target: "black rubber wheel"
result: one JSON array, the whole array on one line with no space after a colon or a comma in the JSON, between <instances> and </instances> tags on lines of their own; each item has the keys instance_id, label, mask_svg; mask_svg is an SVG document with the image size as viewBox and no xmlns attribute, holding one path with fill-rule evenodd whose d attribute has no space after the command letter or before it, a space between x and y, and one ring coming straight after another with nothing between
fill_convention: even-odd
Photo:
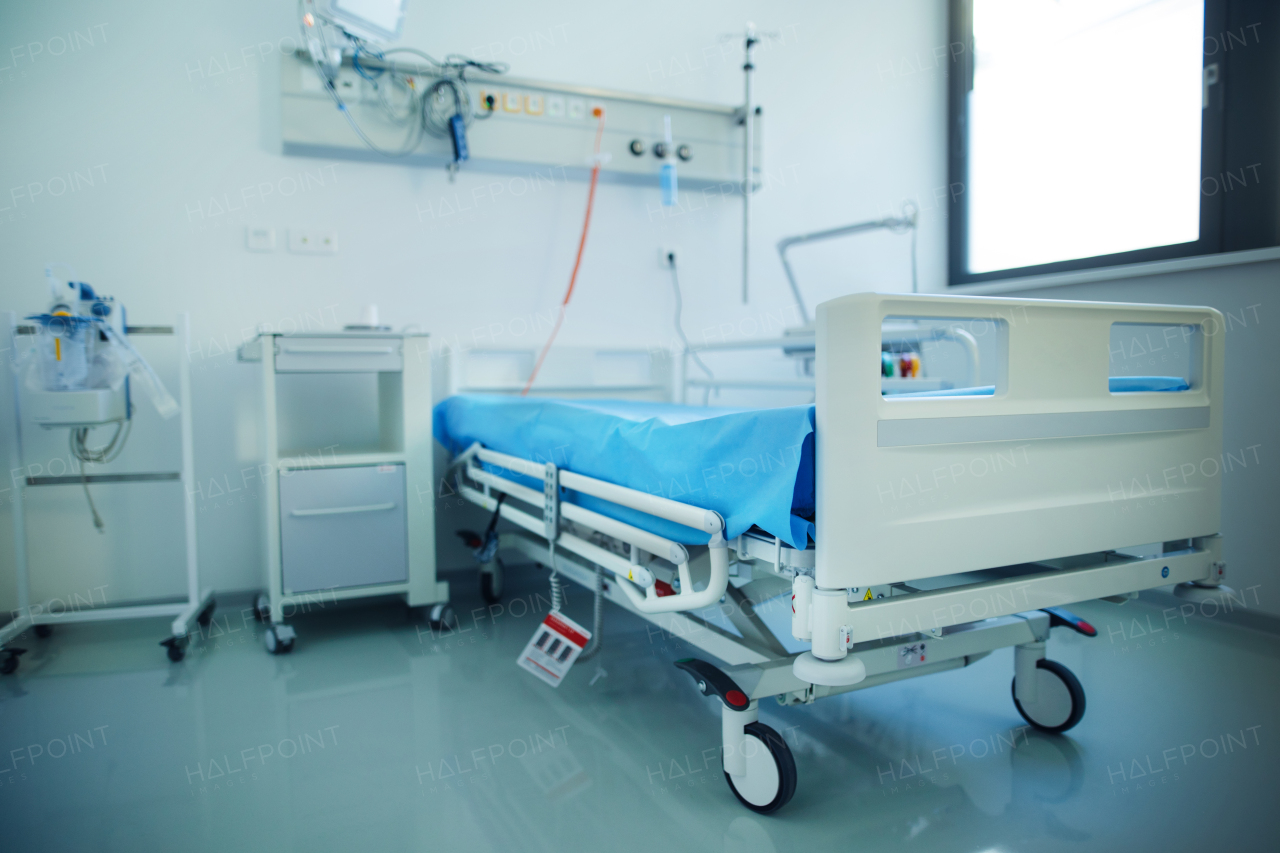
<instances>
[{"instance_id":1,"label":"black rubber wheel","mask_svg":"<svg viewBox=\"0 0 1280 853\"><path fill-rule=\"evenodd\" d=\"M1072 728L1080 722L1085 712L1086 702L1084 690L1076 676L1067 667L1055 661L1042 659L1037 662L1037 673L1040 679L1037 688L1039 698L1034 707L1026 708L1017 698L1016 677L1011 687L1015 706L1023 718L1036 729L1049 733L1062 733Z\"/></svg>"},{"instance_id":2,"label":"black rubber wheel","mask_svg":"<svg viewBox=\"0 0 1280 853\"><path fill-rule=\"evenodd\" d=\"M14 673L18 667L19 661L17 656L9 656L0 662L0 675L8 675Z\"/></svg>"},{"instance_id":3,"label":"black rubber wheel","mask_svg":"<svg viewBox=\"0 0 1280 853\"><path fill-rule=\"evenodd\" d=\"M429 613L428 621L432 629L438 631L454 631L458 626L458 621L452 606L448 604L433 605Z\"/></svg>"},{"instance_id":4,"label":"black rubber wheel","mask_svg":"<svg viewBox=\"0 0 1280 853\"><path fill-rule=\"evenodd\" d=\"M172 643L166 646L166 652L169 659L174 662L178 662L183 660L185 656L185 650L177 643Z\"/></svg>"},{"instance_id":5,"label":"black rubber wheel","mask_svg":"<svg viewBox=\"0 0 1280 853\"><path fill-rule=\"evenodd\" d=\"M202 627L208 627L211 623L213 614L217 603L211 599L210 601L197 617L198 624Z\"/></svg>"},{"instance_id":6,"label":"black rubber wheel","mask_svg":"<svg viewBox=\"0 0 1280 853\"><path fill-rule=\"evenodd\" d=\"M34 632L36 637L43 639L50 637L53 633L52 626L41 624L34 626Z\"/></svg>"},{"instance_id":7,"label":"black rubber wheel","mask_svg":"<svg viewBox=\"0 0 1280 853\"><path fill-rule=\"evenodd\" d=\"M278 655L287 654L292 651L295 642L293 638L286 640L279 639L275 626L269 626L264 633L264 643L267 651L274 655Z\"/></svg>"},{"instance_id":8,"label":"black rubber wheel","mask_svg":"<svg viewBox=\"0 0 1280 853\"><path fill-rule=\"evenodd\" d=\"M744 726L748 768L747 781L740 790L729 773L724 774L728 785L740 802L752 811L762 814L769 814L784 806L796 793L797 773L792 753L781 736L772 728L757 721Z\"/></svg>"}]
</instances>

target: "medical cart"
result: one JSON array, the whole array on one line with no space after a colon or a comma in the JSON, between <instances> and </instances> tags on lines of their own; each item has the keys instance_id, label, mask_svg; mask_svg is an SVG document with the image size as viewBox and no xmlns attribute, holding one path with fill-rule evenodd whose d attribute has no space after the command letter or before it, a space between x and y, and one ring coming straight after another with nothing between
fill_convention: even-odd
<instances>
[{"instance_id":1,"label":"medical cart","mask_svg":"<svg viewBox=\"0 0 1280 853\"><path fill-rule=\"evenodd\" d=\"M432 430L431 360L427 335L364 330L357 332L263 333L240 348L239 360L261 365L265 458L260 469L265 486L265 591L254 601L257 618L269 623L264 635L265 648L274 655L291 652L297 634L285 620L297 612L318 612L343 600L392 595L403 597L410 608L424 609L433 624L452 622L448 584L436 578Z\"/></svg>"},{"instance_id":2,"label":"medical cart","mask_svg":"<svg viewBox=\"0 0 1280 853\"><path fill-rule=\"evenodd\" d=\"M67 424L38 424L39 412L24 412L23 402L33 403L23 388L23 378L11 372L13 419L8 443L13 533L18 607L11 620L0 629L0 674L14 673L24 649L13 647L12 641L31 627L38 638L48 637L54 625L172 615L171 635L161 642L172 662L182 661L195 625L208 626L215 606L212 591L200 587L197 561L190 375L189 314L182 313L172 326L124 326L123 331L130 338L160 336L173 341L179 382L180 468L176 471L123 472L114 470L91 474L69 462L56 470L49 460L37 461L24 457L24 443L29 451L41 434L34 427L63 429ZM176 483L182 490L183 552L173 560L186 569L186 594L119 602L98 601L92 590L31 602L29 560L31 548L62 546L45 536L29 535L29 528L37 519L27 519L29 489L55 487L109 491L138 486L154 488ZM6 312L0 331L6 353L25 352L36 327ZM136 405L125 392L129 421L137 418Z\"/></svg>"}]
</instances>

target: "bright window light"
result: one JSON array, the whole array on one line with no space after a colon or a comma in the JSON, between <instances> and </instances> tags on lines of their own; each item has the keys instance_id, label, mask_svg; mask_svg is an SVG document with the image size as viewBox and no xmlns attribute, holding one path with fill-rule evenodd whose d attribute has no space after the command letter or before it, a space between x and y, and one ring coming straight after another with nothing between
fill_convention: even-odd
<instances>
[{"instance_id":1,"label":"bright window light","mask_svg":"<svg viewBox=\"0 0 1280 853\"><path fill-rule=\"evenodd\" d=\"M1203 0L973 0L975 67L969 106L969 273L987 272L1197 241L1200 213Z\"/></svg>"}]
</instances>

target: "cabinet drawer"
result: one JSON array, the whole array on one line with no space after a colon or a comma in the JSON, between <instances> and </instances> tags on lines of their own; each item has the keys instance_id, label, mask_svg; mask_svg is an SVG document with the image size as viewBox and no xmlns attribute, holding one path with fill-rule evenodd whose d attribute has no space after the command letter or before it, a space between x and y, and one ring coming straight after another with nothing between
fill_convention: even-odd
<instances>
[{"instance_id":1,"label":"cabinet drawer","mask_svg":"<svg viewBox=\"0 0 1280 853\"><path fill-rule=\"evenodd\" d=\"M286 594L408 581L407 528L404 464L285 471L279 476L282 574L283 588Z\"/></svg>"},{"instance_id":2,"label":"cabinet drawer","mask_svg":"<svg viewBox=\"0 0 1280 853\"><path fill-rule=\"evenodd\" d=\"M353 338L281 336L277 339L275 364L276 372L398 372L403 370L402 340L398 338Z\"/></svg>"}]
</instances>

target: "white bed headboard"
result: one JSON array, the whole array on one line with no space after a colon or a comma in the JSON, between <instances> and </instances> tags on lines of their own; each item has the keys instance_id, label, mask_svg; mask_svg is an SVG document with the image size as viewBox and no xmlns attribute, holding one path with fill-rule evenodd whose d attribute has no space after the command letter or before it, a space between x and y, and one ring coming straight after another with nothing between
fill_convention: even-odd
<instances>
[{"instance_id":1,"label":"white bed headboard","mask_svg":"<svg viewBox=\"0 0 1280 853\"><path fill-rule=\"evenodd\" d=\"M953 296L858 294L823 303L817 309L817 585L824 588L861 587L1218 533L1220 519L1223 347L1223 315L1211 308ZM880 391L881 323L894 316L975 320L997 335L1002 357L990 396L886 399ZM1189 391L1112 394L1109 384L1113 322L1195 329Z\"/></svg>"},{"instance_id":2,"label":"white bed headboard","mask_svg":"<svg viewBox=\"0 0 1280 853\"><path fill-rule=\"evenodd\" d=\"M669 401L672 393L672 359L666 350L612 349L568 346L551 347L530 393L535 396L599 397ZM535 349L476 348L463 350L447 350L436 356L436 363L440 373L436 380L442 391L441 397L461 393L521 393L539 354Z\"/></svg>"}]
</instances>

